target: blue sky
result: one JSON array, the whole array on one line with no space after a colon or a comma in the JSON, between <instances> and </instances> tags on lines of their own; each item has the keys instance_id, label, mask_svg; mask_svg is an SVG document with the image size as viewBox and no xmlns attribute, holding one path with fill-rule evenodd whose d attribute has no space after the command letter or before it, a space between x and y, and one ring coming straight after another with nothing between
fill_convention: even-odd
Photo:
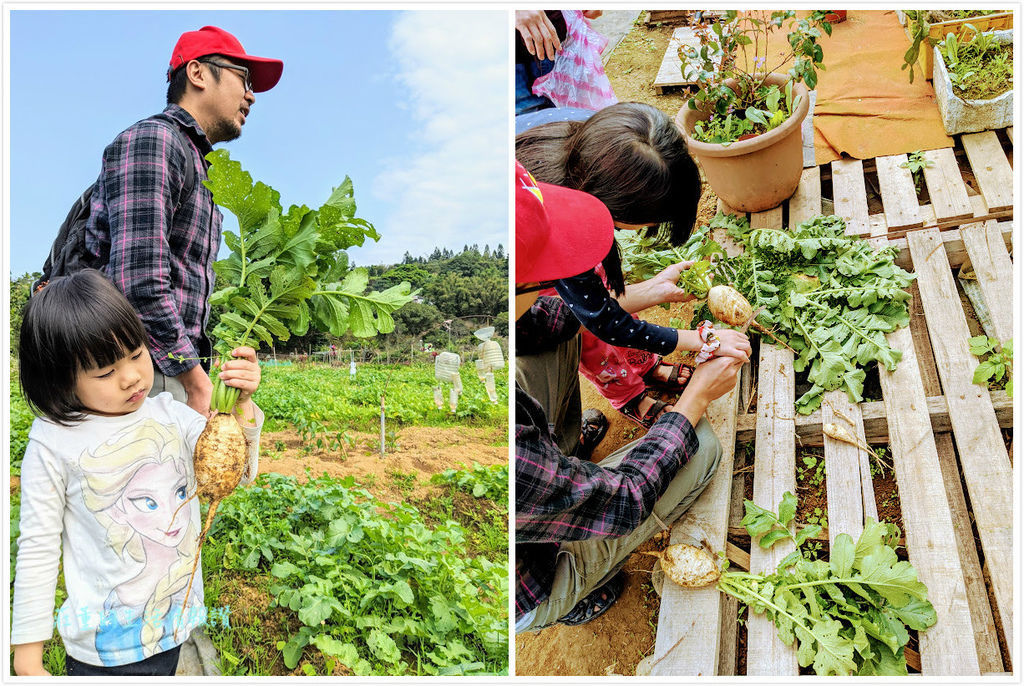
<instances>
[{"instance_id":1,"label":"blue sky","mask_svg":"<svg viewBox=\"0 0 1024 686\"><path fill-rule=\"evenodd\" d=\"M164 108L166 91L165 73L173 45L181 33L212 23L236 34L248 53L284 60L283 78L273 90L259 94L239 140L222 144L253 176L280 191L283 205L302 204L317 207L348 174L353 180L359 215L373 223L382 235L380 242L349 251L358 265L399 262L406 251L418 256L443 246L458 250L465 244L509 246L507 175L509 160L508 11L502 9L478 11L145 11L11 10L10 15L10 148L10 273L14 276L40 269L57 229L74 199L97 177L103 148L125 127ZM226 213L225 228L236 229L234 218Z\"/></svg>"}]
</instances>

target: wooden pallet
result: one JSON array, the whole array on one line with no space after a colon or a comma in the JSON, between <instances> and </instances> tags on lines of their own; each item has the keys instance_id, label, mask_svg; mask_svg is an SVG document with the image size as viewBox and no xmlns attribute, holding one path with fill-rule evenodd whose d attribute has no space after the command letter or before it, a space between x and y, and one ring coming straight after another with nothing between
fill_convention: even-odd
<instances>
[{"instance_id":1,"label":"wooden pallet","mask_svg":"<svg viewBox=\"0 0 1024 686\"><path fill-rule=\"evenodd\" d=\"M746 561L748 552L726 543L727 532L738 525L743 481L733 477L733 451L736 439L755 440L754 501L773 507L786 490L796 492L795 443L824 445L828 494L829 540L842 531L857 537L867 517L877 517L872 483L865 453L822 436L822 424L833 420L833 408L853 420L860 439L889 441L901 500L906 549L939 617L935 626L920 634L919 653L909 655L911 665L932 676L975 675L1011 671L1000 655L996 626L1009 647L1013 645L1013 474L999 428L1012 426L1012 403L1002 391L992 393L970 382L977 359L968 352L968 326L952 270L968 263L976 273L984 301L1000 337L1013 336L1012 267L1009 248L1012 237L1012 172L996 132L960 136L955 148L930 152L924 179L931 202L920 205L902 154L865 161L841 161L805 170L797 193L780 208L750 216L752 227L782 228L784 216L792 226L822 211L822 182L831 184L835 213L848 220L848 233L863 237L879 247L893 245L899 249L899 264L916 272L910 326L887 335L888 343L904 355L895 372L879 369L883 401L850 404L843 392L830 392L821 409L808 416L795 415L792 353L762 343L757 373L757 405L752 415L739 405L743 393L738 387L715 403L707 413L726 451L717 475L690 511L673 527L672 542L689 539L697 527L716 550L733 549L729 557ZM736 604L712 588L688 592L666 581L659 618L652 675L733 675L736 651ZM770 621L752 613L747 620L747 675L794 675L799 672L794 649L783 645ZM768 552L752 546L748 564L753 571L770 571L788 550L778 544ZM868 177L879 190L884 211L869 215Z\"/></svg>"}]
</instances>

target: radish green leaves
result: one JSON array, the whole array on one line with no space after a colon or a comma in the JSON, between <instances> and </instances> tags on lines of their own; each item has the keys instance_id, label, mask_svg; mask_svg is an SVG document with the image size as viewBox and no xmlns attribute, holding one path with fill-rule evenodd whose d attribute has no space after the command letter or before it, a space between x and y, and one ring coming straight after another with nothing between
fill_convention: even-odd
<instances>
[{"instance_id":1,"label":"radish green leaves","mask_svg":"<svg viewBox=\"0 0 1024 686\"><path fill-rule=\"evenodd\" d=\"M345 248L362 245L367 237L377 241L380 236L368 221L355 217L356 208L351 181L347 177L318 210L293 205L284 213L278 192L261 182L256 182L222 149L208 154L211 165L204 185L211 190L215 202L238 217L238 232L224 230L224 239L231 255L214 263L215 273L230 285L212 294L210 303L227 308L212 332L216 350L224 356L240 345L260 346L288 340L291 335L303 335L311 328L340 336L348 331L363 338L394 330L393 312L413 298L407 281L381 292L366 292L369 278L366 269L349 269Z\"/></svg>"}]
</instances>

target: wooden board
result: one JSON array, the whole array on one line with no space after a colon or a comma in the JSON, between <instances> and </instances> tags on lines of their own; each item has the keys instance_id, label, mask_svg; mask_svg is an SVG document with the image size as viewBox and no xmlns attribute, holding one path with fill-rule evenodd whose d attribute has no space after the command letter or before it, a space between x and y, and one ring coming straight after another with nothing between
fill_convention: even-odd
<instances>
[{"instance_id":1,"label":"wooden board","mask_svg":"<svg viewBox=\"0 0 1024 686\"><path fill-rule=\"evenodd\" d=\"M973 211L953 148L941 148L941 149L925 151L924 156L932 164L924 168L923 173L936 220L946 221L973 217Z\"/></svg>"},{"instance_id":2,"label":"wooden board","mask_svg":"<svg viewBox=\"0 0 1024 686\"><path fill-rule=\"evenodd\" d=\"M753 502L774 510L786 491L796 493L794 416L795 382L792 352L761 343L758 374L757 431L753 493ZM785 646L778 637L774 623L763 616L750 613L747 623L747 675L797 675L798 669L795 646ZM751 571L757 573L772 573L780 560L795 549L792 541L783 540L766 550L757 545L751 545Z\"/></svg>"},{"instance_id":3,"label":"wooden board","mask_svg":"<svg viewBox=\"0 0 1024 686\"><path fill-rule=\"evenodd\" d=\"M890 430L884 401L860 403L862 418L867 441L873 444L887 441ZM796 415L795 429L801 445L808 446L823 446L821 427L823 423L821 409L807 415ZM926 404L933 433L951 432L952 428L947 401L944 396L928 396ZM1013 401L1002 389L989 393L1000 427L1009 428L1013 426ZM740 414L737 425L737 440L744 443L756 439L756 414Z\"/></svg>"},{"instance_id":4,"label":"wooden board","mask_svg":"<svg viewBox=\"0 0 1024 686\"><path fill-rule=\"evenodd\" d=\"M899 166L909 161L906 154L876 157L876 167L880 192L885 213L886 224L889 232L921 226L923 222L921 218L912 176L909 169Z\"/></svg>"},{"instance_id":5,"label":"wooden board","mask_svg":"<svg viewBox=\"0 0 1024 686\"><path fill-rule=\"evenodd\" d=\"M951 435L948 431L935 434L936 448L956 539L974 633L974 639L980 670L984 672L1002 671L1003 667L992 613L974 538L969 512L961 484L959 468ZM924 312L921 306L919 290L916 283L911 284L912 300L910 327L914 340L923 387L928 396L941 394L941 387L927 329Z\"/></svg>"},{"instance_id":6,"label":"wooden board","mask_svg":"<svg viewBox=\"0 0 1024 686\"><path fill-rule=\"evenodd\" d=\"M1012 170L996 134L993 130L978 133L962 134L961 141L982 194L990 212L1012 209L1014 184Z\"/></svg>"},{"instance_id":7,"label":"wooden board","mask_svg":"<svg viewBox=\"0 0 1024 686\"><path fill-rule=\"evenodd\" d=\"M992 321L996 336L1001 342L1006 341L1013 337L1014 298L1012 294L1013 284L1013 267L1005 245L993 220L963 227L960 232Z\"/></svg>"},{"instance_id":8,"label":"wooden board","mask_svg":"<svg viewBox=\"0 0 1024 686\"><path fill-rule=\"evenodd\" d=\"M793 367L793 353L787 349L777 349L766 340L761 340L757 386L757 424L752 501L765 507L775 509L786 491L796 493L795 458L795 375ZM785 646L778 637L774 623L762 616L751 614L747 622L747 675L795 675L798 671L795 646ZM795 549L792 541L781 541L766 551L756 544L751 550L751 572L773 572L780 560ZM781 206L771 210L750 214L751 228L782 229L783 212Z\"/></svg>"},{"instance_id":9,"label":"wooden board","mask_svg":"<svg viewBox=\"0 0 1024 686\"><path fill-rule=\"evenodd\" d=\"M868 207L863 165L862 160L838 160L831 163L833 193L834 203L834 213L846 219L847 224L846 235L866 235L870 229L868 222Z\"/></svg>"},{"instance_id":10,"label":"wooden board","mask_svg":"<svg viewBox=\"0 0 1024 686\"><path fill-rule=\"evenodd\" d=\"M925 396L909 327L887 334L888 345L904 354L902 360L892 373L879 364L879 372L890 429L890 444L901 501L901 509L909 559L928 588L929 599L937 610L938 622L920 635L923 674L936 676L975 675L980 673L973 642L967 644L962 638L971 634L972 628L965 587L936 449L926 407Z\"/></svg>"},{"instance_id":11,"label":"wooden board","mask_svg":"<svg viewBox=\"0 0 1024 686\"><path fill-rule=\"evenodd\" d=\"M865 506L869 501L873 518L877 518L870 472L865 452L857 447L831 440L825 440L825 455L829 530L830 543L834 535L844 532L857 539L862 531L865 518ZM821 213L821 186L820 171L817 167L804 170L797 191L789 200L789 221L791 227ZM833 406L855 423L848 427L864 441L863 427L859 406L849 403L843 391L826 392L822 407L824 422L837 422L845 426L846 422L834 415ZM848 181L856 179L857 167L851 167L847 173L838 174ZM853 208L853 204L848 202L834 212L850 221L841 211ZM861 173L860 188L863 197L863 177ZM836 178L835 163L833 163L833 178ZM852 189L856 187L856 183L850 183Z\"/></svg>"},{"instance_id":12,"label":"wooden board","mask_svg":"<svg viewBox=\"0 0 1024 686\"><path fill-rule=\"evenodd\" d=\"M700 50L700 42L693 27L683 26L674 30L658 72L655 78L653 85L658 94L664 94L666 88L683 86L695 83L695 78L685 76L683 72L683 66L679 56L679 46L688 45Z\"/></svg>"},{"instance_id":13,"label":"wooden board","mask_svg":"<svg viewBox=\"0 0 1024 686\"><path fill-rule=\"evenodd\" d=\"M952 268L960 267L968 258L968 253L964 244L960 231L942 231L941 235L948 262ZM914 270L908 247L906 237L890 241L889 244L895 247L900 251L895 260L896 264L909 271ZM996 231L1003 241L1004 245L1008 247L1012 246L1013 230L1013 221L996 222Z\"/></svg>"},{"instance_id":14,"label":"wooden board","mask_svg":"<svg viewBox=\"0 0 1024 686\"><path fill-rule=\"evenodd\" d=\"M984 387L970 383L978 360L970 354L968 346L969 331L945 252L940 249L938 231L928 230L908 235L908 242L918 277L920 291L939 375L948 405L951 422L976 523L1007 643L1012 645L1013 517L1012 471L989 395Z\"/></svg>"},{"instance_id":15,"label":"wooden board","mask_svg":"<svg viewBox=\"0 0 1024 686\"><path fill-rule=\"evenodd\" d=\"M715 588L684 589L666 579L663 587L654 653L657 657L651 671L651 676L690 675L716 675L718 667L720 631L708 630L721 624L723 594ZM670 543L693 542L706 537L713 550L725 550L732 488L738 396L738 390L735 386L731 391L715 401L708 407L707 416L722 446L723 453L714 477L686 513L672 527Z\"/></svg>"}]
</instances>

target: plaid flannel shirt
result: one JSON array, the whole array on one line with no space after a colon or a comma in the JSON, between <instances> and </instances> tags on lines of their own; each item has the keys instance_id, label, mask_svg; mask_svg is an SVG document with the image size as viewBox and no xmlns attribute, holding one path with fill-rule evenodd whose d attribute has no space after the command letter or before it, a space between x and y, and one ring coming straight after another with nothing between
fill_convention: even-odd
<instances>
[{"instance_id":1,"label":"plaid flannel shirt","mask_svg":"<svg viewBox=\"0 0 1024 686\"><path fill-rule=\"evenodd\" d=\"M554 440L545 414L538 402L516 384L515 478L516 482L516 620L536 607L548 596L553 581L558 545L562 542L623 536L635 530L651 513L657 498L663 494L672 478L698 448L696 432L684 416L674 412L665 413L627 455L618 467L611 469L561 453ZM546 329L555 340L578 323L564 307L555 308L542 297L525 317L531 317L527 324L534 332ZM539 322L545 313L553 316L544 323Z\"/></svg>"},{"instance_id":2,"label":"plaid flannel shirt","mask_svg":"<svg viewBox=\"0 0 1024 686\"><path fill-rule=\"evenodd\" d=\"M172 104L163 111L177 123L191 144L187 148L164 120L144 119L118 135L105 151L86 229L86 248L114 284L123 292L139 314L146 329L154 362L165 376L177 376L198 364L194 359L180 362L166 358L168 353L193 358L211 354L205 330L210 311L208 300L214 285L212 265L220 244L222 215L202 181L207 178L205 156L213 147L194 118L180 106ZM195 168L195 186L185 189L185 164Z\"/></svg>"}]
</instances>

